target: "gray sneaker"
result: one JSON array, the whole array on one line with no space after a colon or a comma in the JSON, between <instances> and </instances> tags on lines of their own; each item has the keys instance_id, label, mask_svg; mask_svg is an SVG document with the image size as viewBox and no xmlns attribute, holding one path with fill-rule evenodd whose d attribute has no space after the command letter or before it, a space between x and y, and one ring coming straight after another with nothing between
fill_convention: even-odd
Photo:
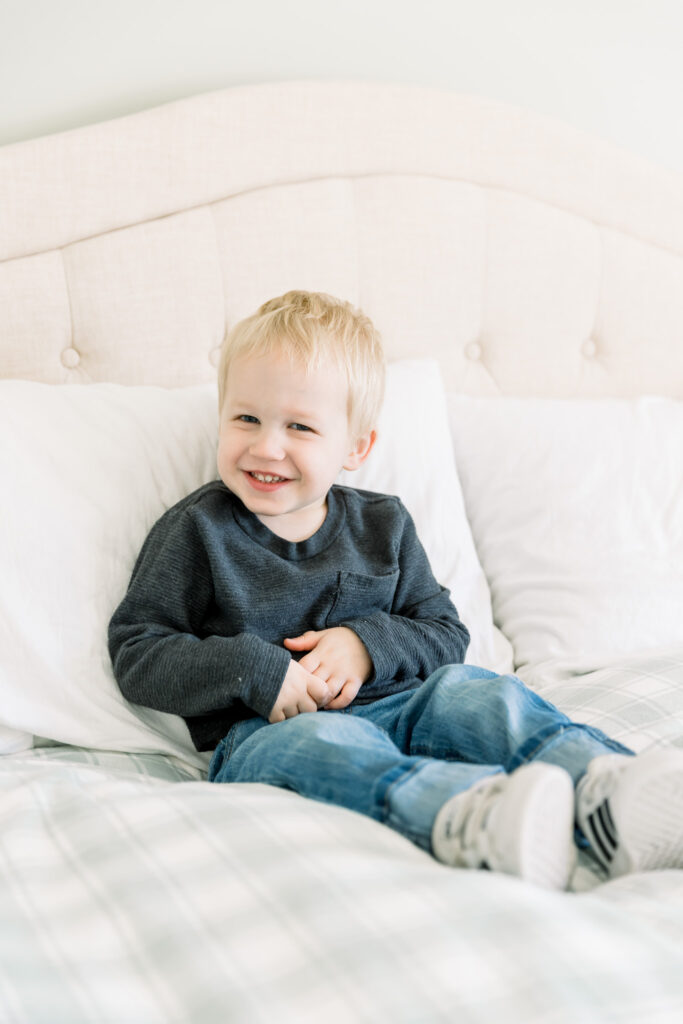
<instances>
[{"instance_id":1,"label":"gray sneaker","mask_svg":"<svg viewBox=\"0 0 683 1024\"><path fill-rule=\"evenodd\" d=\"M672 749L655 749L636 756L618 755L604 755L591 761L583 778L577 786L577 821L590 844L592 852L611 877L642 871L649 871L683 867L683 751Z\"/></svg>"},{"instance_id":2,"label":"gray sneaker","mask_svg":"<svg viewBox=\"0 0 683 1024\"><path fill-rule=\"evenodd\" d=\"M533 884L550 889L566 889L575 862L576 853L573 837L575 796L571 776L561 768L538 762L521 767L510 774L501 773L486 778L468 790L449 799L438 812L432 831L432 847L435 858L454 867L484 868L517 876Z\"/></svg>"}]
</instances>

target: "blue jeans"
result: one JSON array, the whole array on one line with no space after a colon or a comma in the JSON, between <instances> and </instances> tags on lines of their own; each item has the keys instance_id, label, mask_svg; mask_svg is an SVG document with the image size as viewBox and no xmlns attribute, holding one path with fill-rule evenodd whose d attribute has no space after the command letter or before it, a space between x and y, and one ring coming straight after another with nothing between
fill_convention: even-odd
<instances>
[{"instance_id":1,"label":"blue jeans","mask_svg":"<svg viewBox=\"0 0 683 1024\"><path fill-rule=\"evenodd\" d=\"M510 772L527 762L538 761L558 765L568 771L576 784L592 758L609 753L633 753L595 728L575 723L512 675L501 676L474 666L454 665L439 669L417 688L338 711L304 713L274 725L259 717L237 722L217 747L209 767L210 782L260 782L288 789L310 798L339 805L367 815L403 834L423 849L431 850L431 831L436 814L445 801L493 773Z\"/></svg>"}]
</instances>

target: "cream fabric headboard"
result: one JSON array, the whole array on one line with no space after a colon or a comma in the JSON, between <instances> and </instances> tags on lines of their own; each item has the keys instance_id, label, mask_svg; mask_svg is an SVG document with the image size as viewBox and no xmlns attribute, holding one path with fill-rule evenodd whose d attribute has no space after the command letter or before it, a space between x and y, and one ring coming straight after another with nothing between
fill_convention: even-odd
<instances>
[{"instance_id":1,"label":"cream fabric headboard","mask_svg":"<svg viewBox=\"0 0 683 1024\"><path fill-rule=\"evenodd\" d=\"M226 89L105 123L3 148L0 157L0 376L64 383L100 381L171 386L210 381L224 330L270 296L297 287L333 292L362 306L382 330L390 357L433 355L440 360L448 389L476 395L619 396L652 393L683 397L683 182L680 177L539 116L480 99L420 88L367 84L303 82Z\"/></svg>"}]
</instances>

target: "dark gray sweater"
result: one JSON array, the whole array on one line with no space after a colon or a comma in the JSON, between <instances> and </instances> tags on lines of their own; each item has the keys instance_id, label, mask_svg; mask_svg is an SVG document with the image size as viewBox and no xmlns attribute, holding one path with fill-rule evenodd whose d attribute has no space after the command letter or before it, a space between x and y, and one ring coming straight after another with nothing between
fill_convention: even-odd
<instances>
[{"instance_id":1,"label":"dark gray sweater","mask_svg":"<svg viewBox=\"0 0 683 1024\"><path fill-rule=\"evenodd\" d=\"M354 630L366 646L373 663L373 674L360 690L355 703L365 703L420 684L436 667L463 661L470 637L445 589L436 582L410 516L398 498L334 485L328 496L328 516L313 537L298 543L284 541L269 530L218 480L199 489L168 510L152 528L136 562L128 591L112 618L109 631L109 647L116 678L124 696L133 703L184 716L197 750L213 749L235 721L256 715L269 717L292 656L282 645L284 638L343 624Z\"/></svg>"}]
</instances>

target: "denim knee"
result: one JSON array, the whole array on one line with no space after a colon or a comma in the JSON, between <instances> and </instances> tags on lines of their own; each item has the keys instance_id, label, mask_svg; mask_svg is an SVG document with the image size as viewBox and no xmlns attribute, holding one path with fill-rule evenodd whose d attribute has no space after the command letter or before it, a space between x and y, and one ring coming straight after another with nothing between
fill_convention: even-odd
<instances>
[{"instance_id":1,"label":"denim knee","mask_svg":"<svg viewBox=\"0 0 683 1024\"><path fill-rule=\"evenodd\" d=\"M379 731L373 723L340 712L330 711L300 713L294 717L272 725L268 736L270 749L286 748L287 752L298 746L325 748L331 746L344 746L361 744Z\"/></svg>"},{"instance_id":2,"label":"denim knee","mask_svg":"<svg viewBox=\"0 0 683 1024\"><path fill-rule=\"evenodd\" d=\"M402 756L385 732L372 723L340 712L321 712L301 713L282 722L267 725L249 736L225 756L212 781L221 782L260 782L294 790L306 796L343 805L356 810L366 808L369 798L366 791L374 786L374 777L385 773Z\"/></svg>"},{"instance_id":3,"label":"denim knee","mask_svg":"<svg viewBox=\"0 0 683 1024\"><path fill-rule=\"evenodd\" d=\"M383 731L370 722L339 712L320 712L302 713L278 723L269 723L262 719L251 719L236 724L215 750L210 766L209 781L273 781L280 778L282 773L297 773L306 763L311 771L327 762L334 762L338 770L348 763L348 750L389 742Z\"/></svg>"}]
</instances>

